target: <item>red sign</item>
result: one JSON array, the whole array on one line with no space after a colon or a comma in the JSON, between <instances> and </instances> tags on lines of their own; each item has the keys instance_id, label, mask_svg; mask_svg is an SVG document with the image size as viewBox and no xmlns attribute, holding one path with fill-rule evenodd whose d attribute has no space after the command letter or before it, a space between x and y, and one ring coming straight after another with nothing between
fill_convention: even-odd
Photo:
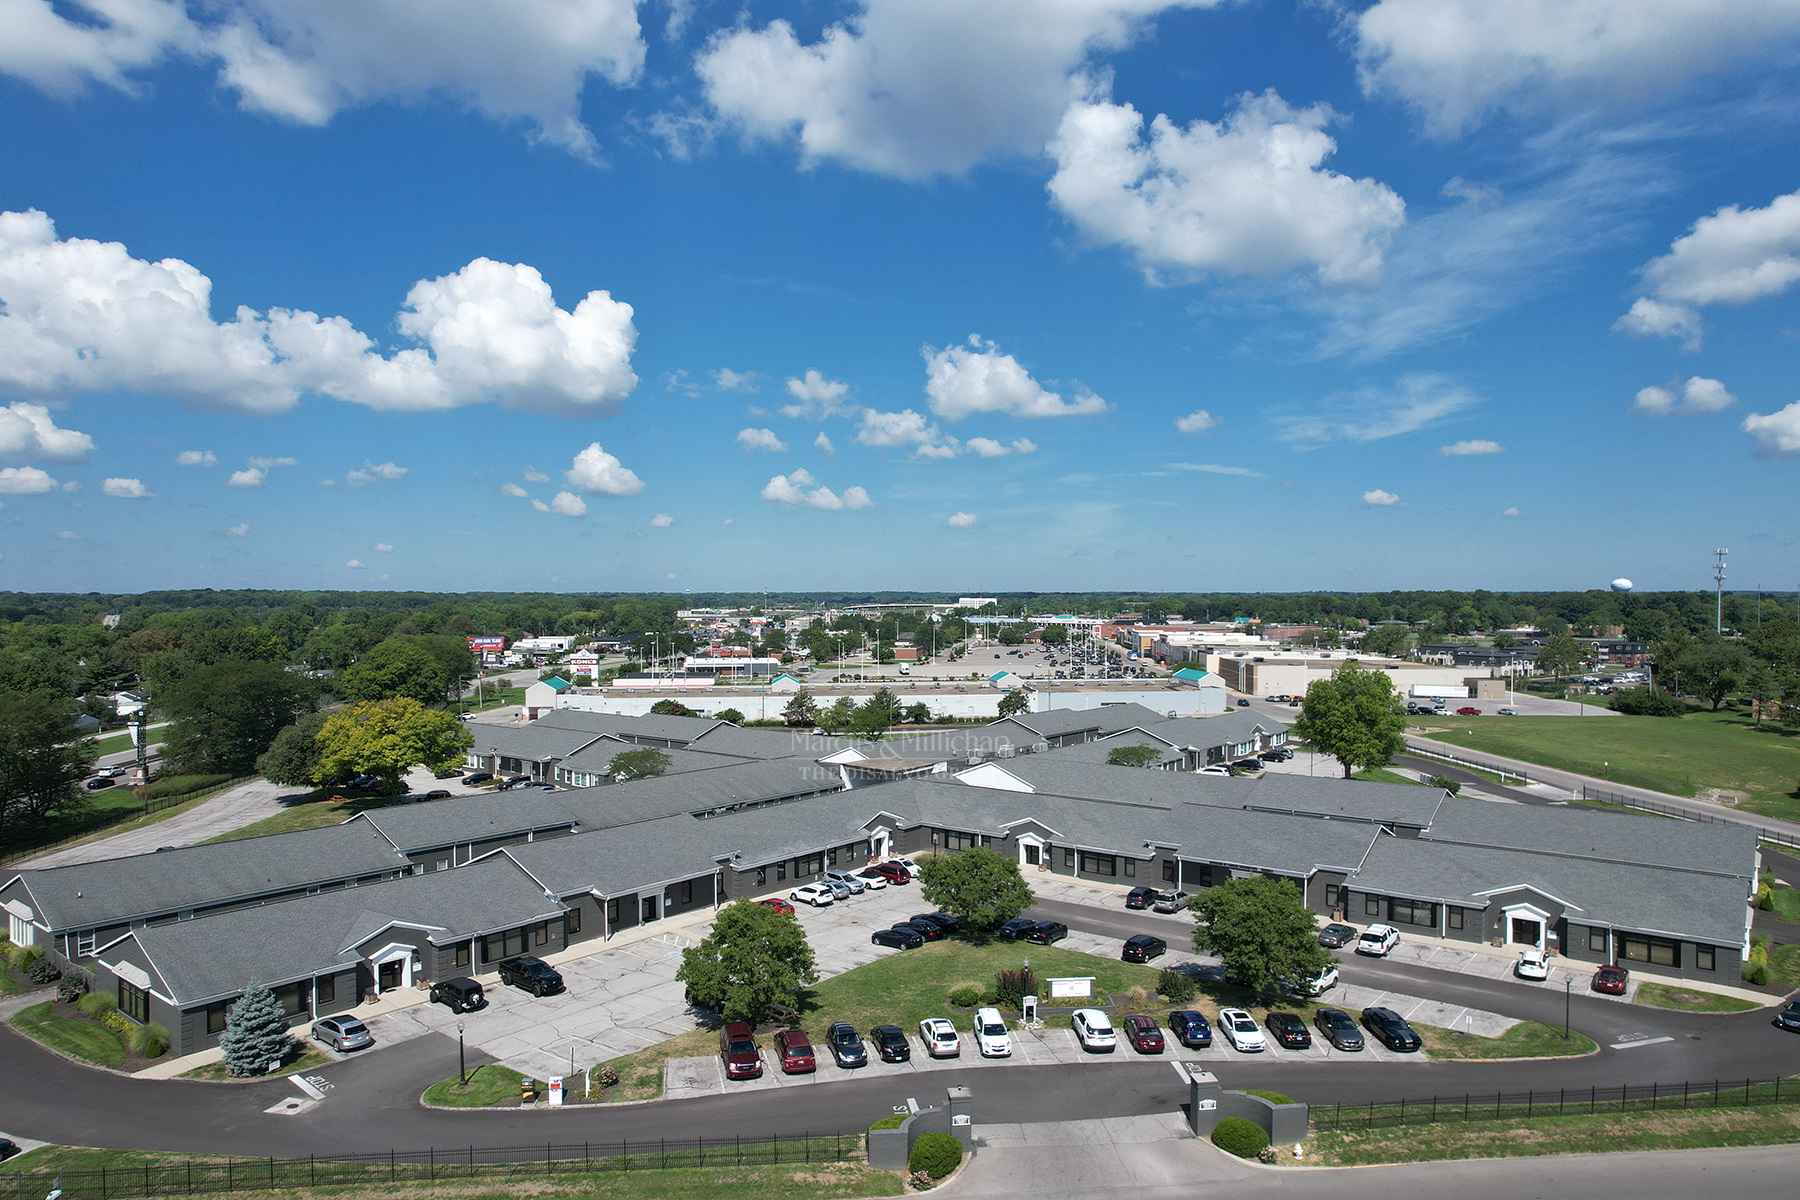
<instances>
[{"instance_id":1,"label":"red sign","mask_svg":"<svg viewBox=\"0 0 1800 1200\"><path fill-rule=\"evenodd\" d=\"M504 649L504 637L477 637L471 636L467 638L471 651L480 652L488 651L499 652Z\"/></svg>"}]
</instances>

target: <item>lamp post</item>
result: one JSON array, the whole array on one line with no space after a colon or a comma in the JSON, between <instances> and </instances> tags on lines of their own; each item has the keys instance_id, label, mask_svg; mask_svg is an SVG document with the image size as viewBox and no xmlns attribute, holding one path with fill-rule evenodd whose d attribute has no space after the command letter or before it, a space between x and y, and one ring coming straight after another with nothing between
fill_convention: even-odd
<instances>
[{"instance_id":1,"label":"lamp post","mask_svg":"<svg viewBox=\"0 0 1800 1200\"><path fill-rule=\"evenodd\" d=\"M459 1080L462 1087L466 1088L467 1084L466 1073L466 1061L464 1053L464 1022L458 1020L456 1024L459 1040Z\"/></svg>"}]
</instances>

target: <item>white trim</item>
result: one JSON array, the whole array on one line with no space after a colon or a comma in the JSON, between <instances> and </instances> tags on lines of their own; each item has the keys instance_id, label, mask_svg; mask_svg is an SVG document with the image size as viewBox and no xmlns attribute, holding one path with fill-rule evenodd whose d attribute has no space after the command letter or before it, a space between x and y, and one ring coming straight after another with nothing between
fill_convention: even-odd
<instances>
[{"instance_id":1,"label":"white trim","mask_svg":"<svg viewBox=\"0 0 1800 1200\"><path fill-rule=\"evenodd\" d=\"M2 906L11 915L27 922L34 922L36 918L34 910L29 906L19 901L13 900L6 900Z\"/></svg>"},{"instance_id":2,"label":"white trim","mask_svg":"<svg viewBox=\"0 0 1800 1200\"><path fill-rule=\"evenodd\" d=\"M1520 903L1502 908L1503 934L1506 945L1527 945L1540 951L1544 949L1551 921L1548 913L1529 904ZM1535 943L1518 941L1512 937L1514 917L1522 919L1535 919L1539 929L1539 936Z\"/></svg>"},{"instance_id":3,"label":"white trim","mask_svg":"<svg viewBox=\"0 0 1800 1200\"><path fill-rule=\"evenodd\" d=\"M1018 863L1021 868L1028 865L1025 852L1027 846L1035 846L1039 851L1039 865L1048 866L1049 862L1047 851L1048 840L1031 833L1021 833L1016 836Z\"/></svg>"},{"instance_id":4,"label":"white trim","mask_svg":"<svg viewBox=\"0 0 1800 1200\"><path fill-rule=\"evenodd\" d=\"M1479 897L1491 897L1509 891L1529 891L1545 898L1569 910L1586 912L1582 907L1559 897L1538 886L1524 883L1517 883L1510 885L1488 889L1468 894Z\"/></svg>"},{"instance_id":5,"label":"white trim","mask_svg":"<svg viewBox=\"0 0 1800 1200\"><path fill-rule=\"evenodd\" d=\"M143 990L148 991L151 986L149 973L141 968L127 961L122 961L116 964L105 964L114 975Z\"/></svg>"}]
</instances>

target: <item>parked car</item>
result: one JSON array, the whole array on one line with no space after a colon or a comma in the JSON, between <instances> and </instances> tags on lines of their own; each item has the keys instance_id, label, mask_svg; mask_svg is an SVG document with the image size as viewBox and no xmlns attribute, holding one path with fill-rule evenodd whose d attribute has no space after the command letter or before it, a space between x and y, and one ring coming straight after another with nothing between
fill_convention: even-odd
<instances>
[{"instance_id":1,"label":"parked car","mask_svg":"<svg viewBox=\"0 0 1800 1200\"><path fill-rule=\"evenodd\" d=\"M868 890L882 890L888 886L888 878L884 873L877 871L872 868L868 868L855 873L856 877L862 880Z\"/></svg>"},{"instance_id":2,"label":"parked car","mask_svg":"<svg viewBox=\"0 0 1800 1200\"><path fill-rule=\"evenodd\" d=\"M1624 995L1627 990L1629 973L1627 968L1615 964L1600 967L1593 977L1592 986L1594 991L1615 995Z\"/></svg>"},{"instance_id":3,"label":"parked car","mask_svg":"<svg viewBox=\"0 0 1800 1200\"><path fill-rule=\"evenodd\" d=\"M340 1016L322 1019L313 1023L311 1033L314 1040L321 1042L340 1052L346 1052L367 1047L374 1044L374 1038L365 1024L356 1018Z\"/></svg>"},{"instance_id":4,"label":"parked car","mask_svg":"<svg viewBox=\"0 0 1800 1200\"><path fill-rule=\"evenodd\" d=\"M792 1029L777 1032L772 1039L781 1069L784 1074L812 1073L816 1070L815 1050L804 1030Z\"/></svg>"},{"instance_id":5,"label":"parked car","mask_svg":"<svg viewBox=\"0 0 1800 1200\"><path fill-rule=\"evenodd\" d=\"M1208 1020L1202 1013L1191 1010L1181 1010L1170 1013L1168 1022L1170 1030L1183 1045L1192 1048L1204 1048L1212 1045L1212 1032Z\"/></svg>"},{"instance_id":6,"label":"parked car","mask_svg":"<svg viewBox=\"0 0 1800 1200\"><path fill-rule=\"evenodd\" d=\"M1241 698L1236 701L1236 706L1242 708L1247 708L1250 706L1249 699Z\"/></svg>"},{"instance_id":7,"label":"parked car","mask_svg":"<svg viewBox=\"0 0 1800 1200\"><path fill-rule=\"evenodd\" d=\"M1422 1043L1419 1036L1399 1014L1390 1009L1375 1007L1362 1010L1362 1025L1391 1049L1402 1052L1417 1051Z\"/></svg>"},{"instance_id":8,"label":"parked car","mask_svg":"<svg viewBox=\"0 0 1800 1200\"><path fill-rule=\"evenodd\" d=\"M502 784L502 789L509 789L534 782L530 776L522 775L515 775L505 779Z\"/></svg>"},{"instance_id":9,"label":"parked car","mask_svg":"<svg viewBox=\"0 0 1800 1200\"><path fill-rule=\"evenodd\" d=\"M1338 984L1340 976L1335 965L1329 964L1316 975L1293 983L1293 990L1304 996L1315 997L1322 995Z\"/></svg>"},{"instance_id":10,"label":"parked car","mask_svg":"<svg viewBox=\"0 0 1800 1200\"><path fill-rule=\"evenodd\" d=\"M1334 922L1321 929L1318 935L1319 945L1329 948L1340 948L1357 938L1358 932L1355 927L1341 923Z\"/></svg>"},{"instance_id":11,"label":"parked car","mask_svg":"<svg viewBox=\"0 0 1800 1200\"><path fill-rule=\"evenodd\" d=\"M1233 773L1229 767L1221 764L1213 764L1201 768L1195 773L1200 775L1223 776L1230 777Z\"/></svg>"},{"instance_id":12,"label":"parked car","mask_svg":"<svg viewBox=\"0 0 1800 1200\"><path fill-rule=\"evenodd\" d=\"M1142 963L1147 962L1167 952L1167 945L1164 939L1151 935L1135 935L1125 941L1121 957L1122 961Z\"/></svg>"},{"instance_id":13,"label":"parked car","mask_svg":"<svg viewBox=\"0 0 1800 1200\"><path fill-rule=\"evenodd\" d=\"M1145 909L1160 895L1160 889L1145 886L1133 887L1125 898L1125 906L1129 909Z\"/></svg>"},{"instance_id":14,"label":"parked car","mask_svg":"<svg viewBox=\"0 0 1800 1200\"><path fill-rule=\"evenodd\" d=\"M911 1057L911 1048L903 1030L899 1026L887 1025L878 1025L869 1030L869 1041L874 1045L882 1060L886 1062L908 1062Z\"/></svg>"},{"instance_id":15,"label":"parked car","mask_svg":"<svg viewBox=\"0 0 1800 1200\"><path fill-rule=\"evenodd\" d=\"M1236 1050L1243 1053L1260 1052L1266 1049L1266 1042L1262 1033L1249 1013L1243 1009L1226 1008L1220 1010L1218 1016L1219 1029Z\"/></svg>"},{"instance_id":16,"label":"parked car","mask_svg":"<svg viewBox=\"0 0 1800 1200\"><path fill-rule=\"evenodd\" d=\"M1794 1032L1800 1032L1800 998L1790 1002L1775 1014L1772 1023L1779 1028Z\"/></svg>"},{"instance_id":17,"label":"parked car","mask_svg":"<svg viewBox=\"0 0 1800 1200\"><path fill-rule=\"evenodd\" d=\"M1032 929L1024 934L1020 940L1035 944L1047 946L1067 938L1069 932L1066 924L1050 921L1041 921L1036 923Z\"/></svg>"},{"instance_id":18,"label":"parked car","mask_svg":"<svg viewBox=\"0 0 1800 1200\"><path fill-rule=\"evenodd\" d=\"M924 945L924 938L916 931L909 927L897 927L873 931L871 935L871 943L901 950L916 948Z\"/></svg>"},{"instance_id":19,"label":"parked car","mask_svg":"<svg viewBox=\"0 0 1800 1200\"><path fill-rule=\"evenodd\" d=\"M491 772L478 771L463 776L463 782L467 785L474 785L485 784L495 779Z\"/></svg>"},{"instance_id":20,"label":"parked car","mask_svg":"<svg viewBox=\"0 0 1800 1200\"><path fill-rule=\"evenodd\" d=\"M1464 706L1456 709L1457 715L1468 716L1477 716L1482 715L1482 710L1473 706Z\"/></svg>"},{"instance_id":21,"label":"parked car","mask_svg":"<svg viewBox=\"0 0 1800 1200\"><path fill-rule=\"evenodd\" d=\"M1117 1035L1107 1014L1097 1009L1078 1009L1071 1015L1071 1026L1080 1045L1086 1051L1113 1051L1117 1044Z\"/></svg>"},{"instance_id":22,"label":"parked car","mask_svg":"<svg viewBox=\"0 0 1800 1200\"><path fill-rule=\"evenodd\" d=\"M1151 1017L1139 1015L1125 1017L1120 1023L1124 1036L1137 1051L1142 1054L1162 1053L1165 1048L1164 1036Z\"/></svg>"},{"instance_id":23,"label":"parked car","mask_svg":"<svg viewBox=\"0 0 1800 1200\"><path fill-rule=\"evenodd\" d=\"M1502 706L1496 710L1498 715L1514 716L1518 715L1517 709L1510 706Z\"/></svg>"},{"instance_id":24,"label":"parked car","mask_svg":"<svg viewBox=\"0 0 1800 1200\"><path fill-rule=\"evenodd\" d=\"M519 956L501 961L497 968L500 981L526 990L539 997L564 991L565 985L561 974L537 957L530 956Z\"/></svg>"},{"instance_id":25,"label":"parked car","mask_svg":"<svg viewBox=\"0 0 1800 1200\"><path fill-rule=\"evenodd\" d=\"M921 869L915 861L905 856L897 856L887 861L901 867L906 871L911 879L918 879L921 874Z\"/></svg>"},{"instance_id":26,"label":"parked car","mask_svg":"<svg viewBox=\"0 0 1800 1200\"><path fill-rule=\"evenodd\" d=\"M1256 757L1233 761L1230 765L1235 775L1249 775L1257 773L1265 769L1266 764Z\"/></svg>"},{"instance_id":27,"label":"parked car","mask_svg":"<svg viewBox=\"0 0 1800 1200\"><path fill-rule=\"evenodd\" d=\"M905 867L896 862L889 861L870 865L868 870L876 873L881 876L891 885L902 885L912 882L913 874Z\"/></svg>"},{"instance_id":28,"label":"parked car","mask_svg":"<svg viewBox=\"0 0 1800 1200\"><path fill-rule=\"evenodd\" d=\"M762 1077L763 1069L761 1054L750 1025L744 1022L728 1022L722 1027L720 1035L720 1051L727 1079L749 1079Z\"/></svg>"},{"instance_id":29,"label":"parked car","mask_svg":"<svg viewBox=\"0 0 1800 1200\"><path fill-rule=\"evenodd\" d=\"M979 1052L984 1057L1007 1057L1011 1055L1010 1035L1004 1019L996 1008L985 1007L977 1010L973 1017L971 1031Z\"/></svg>"},{"instance_id":30,"label":"parked car","mask_svg":"<svg viewBox=\"0 0 1800 1200\"><path fill-rule=\"evenodd\" d=\"M1360 1031L1347 1013L1338 1008L1322 1007L1315 1011L1314 1024L1320 1034L1333 1046L1342 1051L1354 1052L1364 1050L1364 1040Z\"/></svg>"},{"instance_id":31,"label":"parked car","mask_svg":"<svg viewBox=\"0 0 1800 1200\"><path fill-rule=\"evenodd\" d=\"M1386 924L1375 924L1366 928L1358 939L1355 953L1385 958L1401 942L1398 930Z\"/></svg>"},{"instance_id":32,"label":"parked car","mask_svg":"<svg viewBox=\"0 0 1800 1200\"><path fill-rule=\"evenodd\" d=\"M941 912L915 915L909 918L909 923L916 924L925 921L935 925L946 934L956 933L961 928L961 921L954 916Z\"/></svg>"},{"instance_id":33,"label":"parked car","mask_svg":"<svg viewBox=\"0 0 1800 1200\"><path fill-rule=\"evenodd\" d=\"M0 1161L4 1161L20 1154L22 1149L10 1139L0 1137Z\"/></svg>"},{"instance_id":34,"label":"parked car","mask_svg":"<svg viewBox=\"0 0 1800 1200\"><path fill-rule=\"evenodd\" d=\"M1298 1015L1284 1012L1272 1012L1266 1016L1264 1026L1281 1047L1292 1049L1308 1049L1312 1043L1311 1035L1304 1022Z\"/></svg>"},{"instance_id":35,"label":"parked car","mask_svg":"<svg viewBox=\"0 0 1800 1200\"><path fill-rule=\"evenodd\" d=\"M958 1057L960 1053L960 1038L953 1023L946 1018L936 1017L922 1020L919 1025L920 1040L931 1058Z\"/></svg>"},{"instance_id":36,"label":"parked car","mask_svg":"<svg viewBox=\"0 0 1800 1200\"><path fill-rule=\"evenodd\" d=\"M796 910L789 901L776 897L760 899L757 903L770 907L785 915L791 916L795 915Z\"/></svg>"},{"instance_id":37,"label":"parked car","mask_svg":"<svg viewBox=\"0 0 1800 1200\"><path fill-rule=\"evenodd\" d=\"M96 769L95 774L100 776L118 779L126 774L126 768L122 765L104 766Z\"/></svg>"},{"instance_id":38,"label":"parked car","mask_svg":"<svg viewBox=\"0 0 1800 1200\"><path fill-rule=\"evenodd\" d=\"M427 801L433 801L448 798L453 794L449 791L444 789L434 789L422 795L421 799Z\"/></svg>"},{"instance_id":39,"label":"parked car","mask_svg":"<svg viewBox=\"0 0 1800 1200\"><path fill-rule=\"evenodd\" d=\"M845 1021L832 1023L827 1032L827 1043L837 1065L841 1068L852 1068L867 1065L867 1053L860 1036L853 1025Z\"/></svg>"},{"instance_id":40,"label":"parked car","mask_svg":"<svg viewBox=\"0 0 1800 1200\"><path fill-rule=\"evenodd\" d=\"M909 920L897 923L893 928L900 930L910 930L916 933L926 942L941 940L946 936L943 929L934 923Z\"/></svg>"},{"instance_id":41,"label":"parked car","mask_svg":"<svg viewBox=\"0 0 1800 1200\"><path fill-rule=\"evenodd\" d=\"M434 772L434 778L438 780L444 780L462 778L465 773L460 769L451 769Z\"/></svg>"},{"instance_id":42,"label":"parked car","mask_svg":"<svg viewBox=\"0 0 1800 1200\"><path fill-rule=\"evenodd\" d=\"M828 881L843 884L850 889L851 894L858 895L868 889L868 881L856 874L840 870L827 870L823 877Z\"/></svg>"},{"instance_id":43,"label":"parked car","mask_svg":"<svg viewBox=\"0 0 1800 1200\"><path fill-rule=\"evenodd\" d=\"M1161 892L1152 905L1155 912L1170 914L1186 910L1190 895L1183 891L1171 889Z\"/></svg>"},{"instance_id":44,"label":"parked car","mask_svg":"<svg viewBox=\"0 0 1800 1200\"><path fill-rule=\"evenodd\" d=\"M86 790L92 791L106 789L116 786L117 781L110 777L98 777L87 780L84 786Z\"/></svg>"},{"instance_id":45,"label":"parked car","mask_svg":"<svg viewBox=\"0 0 1800 1200\"><path fill-rule=\"evenodd\" d=\"M830 906L834 902L835 896L831 889L825 885L813 883L802 885L790 891L789 901L809 903L815 907Z\"/></svg>"},{"instance_id":46,"label":"parked car","mask_svg":"<svg viewBox=\"0 0 1800 1200\"><path fill-rule=\"evenodd\" d=\"M1028 918L1019 917L1008 920L996 930L996 936L1001 940L1019 940L1027 933L1036 928L1038 922Z\"/></svg>"},{"instance_id":47,"label":"parked car","mask_svg":"<svg viewBox=\"0 0 1800 1200\"><path fill-rule=\"evenodd\" d=\"M1292 760L1295 752L1285 747L1276 747L1264 751L1260 757L1266 762L1282 762Z\"/></svg>"},{"instance_id":48,"label":"parked car","mask_svg":"<svg viewBox=\"0 0 1800 1200\"><path fill-rule=\"evenodd\" d=\"M845 902L851 897L852 893L847 885L827 878L822 878L816 886L824 887L831 892L835 902Z\"/></svg>"},{"instance_id":49,"label":"parked car","mask_svg":"<svg viewBox=\"0 0 1800 1200\"><path fill-rule=\"evenodd\" d=\"M1543 950L1527 949L1522 951L1513 969L1516 976L1521 979L1539 981L1548 980L1550 970L1547 955Z\"/></svg>"},{"instance_id":50,"label":"parked car","mask_svg":"<svg viewBox=\"0 0 1800 1200\"><path fill-rule=\"evenodd\" d=\"M476 980L466 977L456 977L431 984L429 998L432 1002L445 1004L454 1013L472 1012L484 1007L486 1002L482 987Z\"/></svg>"}]
</instances>

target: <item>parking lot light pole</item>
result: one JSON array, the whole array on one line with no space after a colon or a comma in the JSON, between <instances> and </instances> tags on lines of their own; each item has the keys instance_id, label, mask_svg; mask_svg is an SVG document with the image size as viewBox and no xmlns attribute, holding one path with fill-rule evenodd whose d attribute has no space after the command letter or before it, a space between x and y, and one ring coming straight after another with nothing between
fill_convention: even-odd
<instances>
[{"instance_id":1,"label":"parking lot light pole","mask_svg":"<svg viewBox=\"0 0 1800 1200\"><path fill-rule=\"evenodd\" d=\"M464 1022L458 1020L456 1024L459 1040L459 1077L460 1085L466 1089L467 1084L466 1071L466 1062L464 1054Z\"/></svg>"}]
</instances>

